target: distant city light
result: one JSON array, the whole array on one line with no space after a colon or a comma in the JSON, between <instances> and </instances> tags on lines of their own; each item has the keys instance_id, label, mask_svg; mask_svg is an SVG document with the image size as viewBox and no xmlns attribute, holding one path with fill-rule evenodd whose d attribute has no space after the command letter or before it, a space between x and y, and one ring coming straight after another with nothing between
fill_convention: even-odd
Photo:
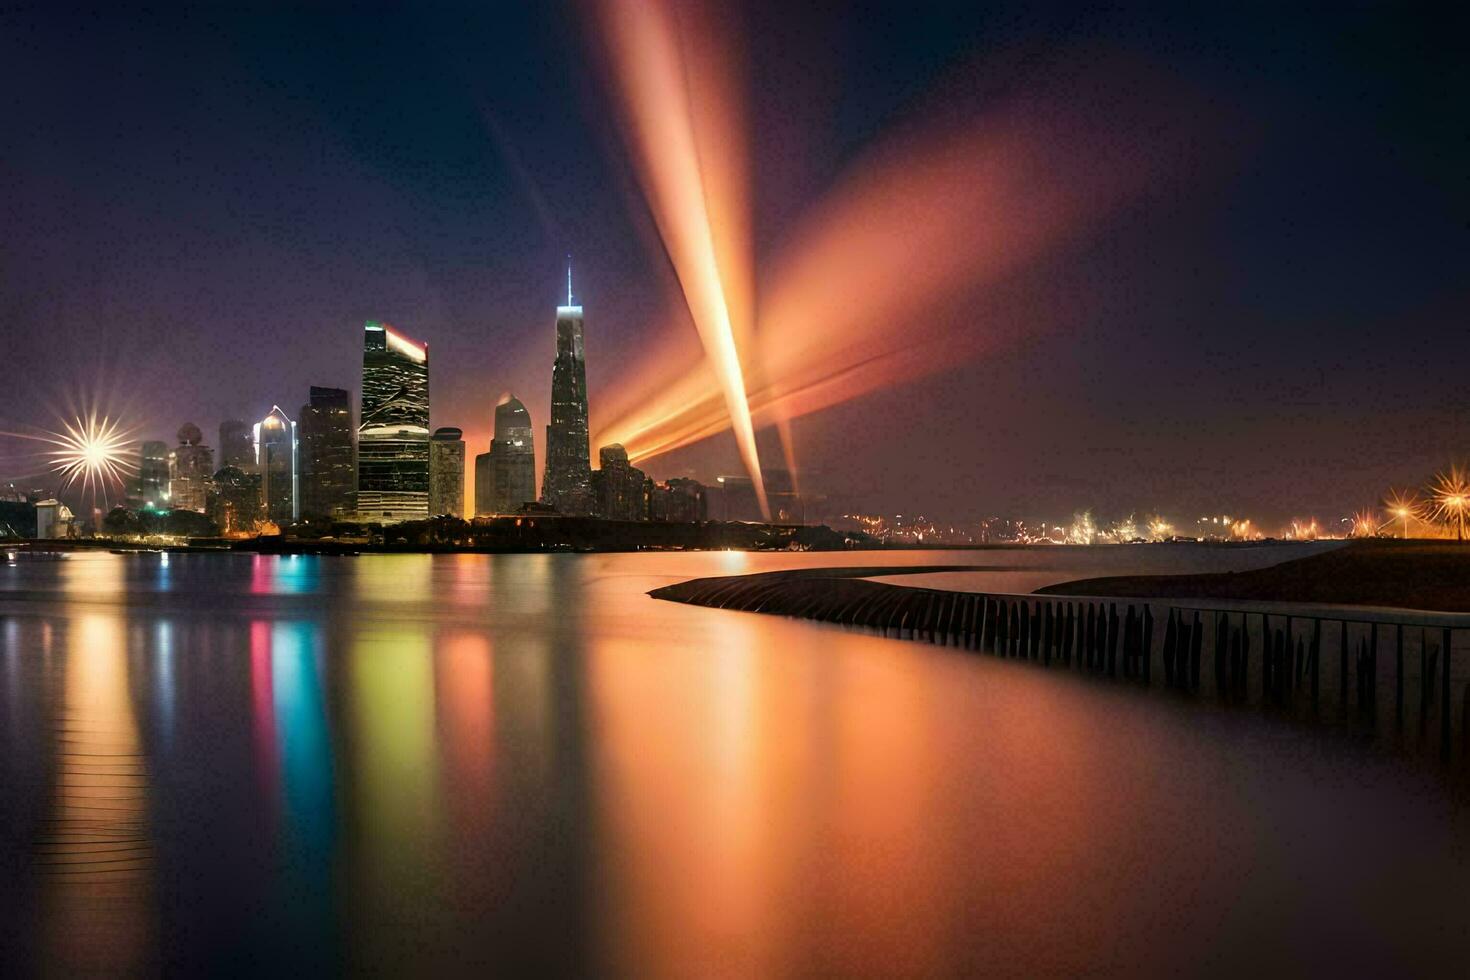
<instances>
[{"instance_id":1,"label":"distant city light","mask_svg":"<svg viewBox=\"0 0 1470 980\"><path fill-rule=\"evenodd\" d=\"M63 490L76 485L94 502L100 493L105 502L108 488L121 487L126 476L131 474L136 468L127 455L131 448L129 437L131 433L123 429L120 420L89 413L85 418L79 415L71 421L63 421L64 432L47 432L38 438L59 448L45 452L53 471L61 476Z\"/></svg>"}]
</instances>

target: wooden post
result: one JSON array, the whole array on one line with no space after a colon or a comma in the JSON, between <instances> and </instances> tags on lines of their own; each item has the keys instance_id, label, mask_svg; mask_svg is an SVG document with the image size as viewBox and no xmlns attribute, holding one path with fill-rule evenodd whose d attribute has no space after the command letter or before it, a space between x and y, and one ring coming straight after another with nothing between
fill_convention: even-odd
<instances>
[{"instance_id":1,"label":"wooden post","mask_svg":"<svg viewBox=\"0 0 1470 980\"><path fill-rule=\"evenodd\" d=\"M1395 713L1396 723L1401 727L1403 719L1404 671L1403 627L1400 623L1395 629Z\"/></svg>"},{"instance_id":2,"label":"wooden post","mask_svg":"<svg viewBox=\"0 0 1470 980\"><path fill-rule=\"evenodd\" d=\"M1452 726L1450 685L1451 681L1451 648L1452 636L1449 627L1442 630L1441 695L1441 757L1448 761L1450 754L1450 742Z\"/></svg>"},{"instance_id":3,"label":"wooden post","mask_svg":"<svg viewBox=\"0 0 1470 980\"><path fill-rule=\"evenodd\" d=\"M1320 661L1321 641L1321 619L1316 619L1314 624L1310 655L1311 663L1311 694L1314 707L1318 704L1319 696Z\"/></svg>"},{"instance_id":4,"label":"wooden post","mask_svg":"<svg viewBox=\"0 0 1470 980\"><path fill-rule=\"evenodd\" d=\"M1199 689L1203 637L1201 616L1197 609L1194 613L1191 634L1191 642L1189 675L1190 687L1195 690Z\"/></svg>"},{"instance_id":5,"label":"wooden post","mask_svg":"<svg viewBox=\"0 0 1470 980\"><path fill-rule=\"evenodd\" d=\"M1143 622L1142 629L1143 633L1142 656L1143 676L1146 686L1151 680L1152 643L1154 628L1154 622L1150 607L1146 603L1143 607Z\"/></svg>"},{"instance_id":6,"label":"wooden post","mask_svg":"<svg viewBox=\"0 0 1470 980\"><path fill-rule=\"evenodd\" d=\"M1109 676L1116 676L1119 629L1120 624L1116 607L1116 603L1110 603L1109 609L1107 639L1108 647L1107 659Z\"/></svg>"},{"instance_id":7,"label":"wooden post","mask_svg":"<svg viewBox=\"0 0 1470 980\"><path fill-rule=\"evenodd\" d=\"M1048 602L1043 604L1042 635L1043 663L1049 667L1052 655L1052 642L1054 634L1053 611L1052 603Z\"/></svg>"}]
</instances>

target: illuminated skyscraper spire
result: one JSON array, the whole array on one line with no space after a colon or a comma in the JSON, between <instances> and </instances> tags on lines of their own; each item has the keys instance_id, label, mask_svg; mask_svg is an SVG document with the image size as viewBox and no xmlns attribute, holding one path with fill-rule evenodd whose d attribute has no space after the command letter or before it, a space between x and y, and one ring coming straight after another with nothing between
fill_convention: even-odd
<instances>
[{"instance_id":1,"label":"illuminated skyscraper spire","mask_svg":"<svg viewBox=\"0 0 1470 980\"><path fill-rule=\"evenodd\" d=\"M585 373L582 307L573 305L570 256L568 256L568 305L556 308L556 356L553 367L551 413L547 427L545 467L540 499L566 515L586 515L593 510L588 428L588 408Z\"/></svg>"}]
</instances>

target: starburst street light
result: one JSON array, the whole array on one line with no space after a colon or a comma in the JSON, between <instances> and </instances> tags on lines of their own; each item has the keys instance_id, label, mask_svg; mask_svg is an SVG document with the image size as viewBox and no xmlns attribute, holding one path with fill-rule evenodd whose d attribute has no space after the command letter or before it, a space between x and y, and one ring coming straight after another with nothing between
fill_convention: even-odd
<instances>
[{"instance_id":1,"label":"starburst street light","mask_svg":"<svg viewBox=\"0 0 1470 980\"><path fill-rule=\"evenodd\" d=\"M1408 540L1410 519L1422 519L1424 503L1414 491L1395 491L1391 491L1384 503L1385 512L1389 515L1389 522L1401 521L1403 525L1403 538Z\"/></svg>"},{"instance_id":2,"label":"starburst street light","mask_svg":"<svg viewBox=\"0 0 1470 980\"><path fill-rule=\"evenodd\" d=\"M71 421L63 420L64 432L50 432L36 438L58 447L45 453L54 472L62 477L62 490L76 485L94 501L100 493L105 501L108 488L119 486L135 467L128 457L130 431L123 430L121 421L92 413L85 417L77 416Z\"/></svg>"},{"instance_id":3,"label":"starburst street light","mask_svg":"<svg viewBox=\"0 0 1470 980\"><path fill-rule=\"evenodd\" d=\"M1448 472L1438 474L1429 490L1432 496L1435 518L1455 528L1457 541L1464 541L1466 508L1470 506L1470 479L1456 467L1452 467Z\"/></svg>"}]
</instances>

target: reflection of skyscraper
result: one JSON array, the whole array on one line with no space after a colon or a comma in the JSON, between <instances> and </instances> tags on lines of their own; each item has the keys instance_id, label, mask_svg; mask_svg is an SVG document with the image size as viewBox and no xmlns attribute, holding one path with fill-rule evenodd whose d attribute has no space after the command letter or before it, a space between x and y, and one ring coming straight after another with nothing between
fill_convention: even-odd
<instances>
[{"instance_id":1,"label":"reflection of skyscraper","mask_svg":"<svg viewBox=\"0 0 1470 980\"><path fill-rule=\"evenodd\" d=\"M461 428L441 427L434 432L429 445L429 498L428 509L431 516L444 515L462 517L464 513L464 477L466 449Z\"/></svg>"},{"instance_id":2,"label":"reflection of skyscraper","mask_svg":"<svg viewBox=\"0 0 1470 980\"><path fill-rule=\"evenodd\" d=\"M523 404L513 396L508 396L495 410L495 429L489 452L476 457L476 515L508 514L518 512L523 504L535 501L535 464L532 422Z\"/></svg>"},{"instance_id":3,"label":"reflection of skyscraper","mask_svg":"<svg viewBox=\"0 0 1470 980\"><path fill-rule=\"evenodd\" d=\"M297 441L296 424L276 405L266 417L254 426L255 454L257 467L261 478L261 496L265 518L280 525L292 523L299 518L297 486Z\"/></svg>"},{"instance_id":4,"label":"reflection of skyscraper","mask_svg":"<svg viewBox=\"0 0 1470 980\"><path fill-rule=\"evenodd\" d=\"M169 481L168 447L163 441L147 441L142 443L138 481L139 485L139 496L146 506L157 509L168 508Z\"/></svg>"},{"instance_id":5,"label":"reflection of skyscraper","mask_svg":"<svg viewBox=\"0 0 1470 980\"><path fill-rule=\"evenodd\" d=\"M583 311L581 305L572 305L570 266L568 272L568 304L557 308L556 332L557 350L553 371L550 421L547 427L545 473L542 486L542 500L564 514L588 514L592 508L588 413L583 335Z\"/></svg>"},{"instance_id":6,"label":"reflection of skyscraper","mask_svg":"<svg viewBox=\"0 0 1470 980\"><path fill-rule=\"evenodd\" d=\"M358 433L358 512L364 519L390 521L421 519L428 517L429 388L427 347L404 336L386 324L371 320L365 324L361 414Z\"/></svg>"},{"instance_id":7,"label":"reflection of skyscraper","mask_svg":"<svg viewBox=\"0 0 1470 980\"><path fill-rule=\"evenodd\" d=\"M202 513L206 510L208 487L213 468L213 452L211 448L202 444L202 431L192 423L185 423L178 431L179 446L168 454L170 506L175 509L184 509Z\"/></svg>"},{"instance_id":8,"label":"reflection of skyscraper","mask_svg":"<svg viewBox=\"0 0 1470 980\"><path fill-rule=\"evenodd\" d=\"M252 441L251 427L244 421L236 419L223 421L219 428L219 467L234 467L248 473L253 471L254 463L254 451Z\"/></svg>"},{"instance_id":9,"label":"reflection of skyscraper","mask_svg":"<svg viewBox=\"0 0 1470 980\"><path fill-rule=\"evenodd\" d=\"M607 519L632 521L643 519L648 515L644 492L645 475L643 471L631 465L625 448L618 443L600 448L600 469L592 476L596 491L598 515Z\"/></svg>"},{"instance_id":10,"label":"reflection of skyscraper","mask_svg":"<svg viewBox=\"0 0 1470 980\"><path fill-rule=\"evenodd\" d=\"M352 422L348 391L340 389L311 386L308 404L302 407L300 422L300 513L308 517L329 518L351 514L354 509L353 499L357 475L354 454Z\"/></svg>"}]
</instances>

